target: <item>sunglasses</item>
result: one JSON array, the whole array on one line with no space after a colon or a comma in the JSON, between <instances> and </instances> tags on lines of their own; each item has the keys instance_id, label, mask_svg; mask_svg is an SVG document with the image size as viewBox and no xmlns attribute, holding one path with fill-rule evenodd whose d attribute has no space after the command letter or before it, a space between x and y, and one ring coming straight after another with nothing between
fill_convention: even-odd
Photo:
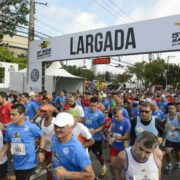
<instances>
[{"instance_id":1,"label":"sunglasses","mask_svg":"<svg viewBox=\"0 0 180 180\"><path fill-rule=\"evenodd\" d=\"M145 113L147 114L151 111L142 110L141 109L141 113Z\"/></svg>"}]
</instances>

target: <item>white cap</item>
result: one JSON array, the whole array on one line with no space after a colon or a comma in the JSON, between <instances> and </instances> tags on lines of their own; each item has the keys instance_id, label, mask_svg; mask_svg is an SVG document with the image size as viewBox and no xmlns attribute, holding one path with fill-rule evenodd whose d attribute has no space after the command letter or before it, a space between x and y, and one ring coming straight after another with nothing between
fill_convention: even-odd
<instances>
[{"instance_id":1,"label":"white cap","mask_svg":"<svg viewBox=\"0 0 180 180\"><path fill-rule=\"evenodd\" d=\"M33 91L29 93L29 96L33 96L36 95Z\"/></svg>"},{"instance_id":2,"label":"white cap","mask_svg":"<svg viewBox=\"0 0 180 180\"><path fill-rule=\"evenodd\" d=\"M107 96L104 92L102 95L103 98L107 97Z\"/></svg>"},{"instance_id":3,"label":"white cap","mask_svg":"<svg viewBox=\"0 0 180 180\"><path fill-rule=\"evenodd\" d=\"M72 115L66 112L61 112L61 114L60 112L52 122L53 124L58 126L59 127L64 127L68 125L68 126L72 127L74 124L74 119Z\"/></svg>"}]
</instances>

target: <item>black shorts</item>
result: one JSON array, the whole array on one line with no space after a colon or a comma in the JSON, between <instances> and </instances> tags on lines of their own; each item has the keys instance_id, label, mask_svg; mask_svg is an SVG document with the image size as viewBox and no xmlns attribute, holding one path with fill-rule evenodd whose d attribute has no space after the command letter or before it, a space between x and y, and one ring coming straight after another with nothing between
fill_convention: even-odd
<instances>
[{"instance_id":1,"label":"black shorts","mask_svg":"<svg viewBox=\"0 0 180 180\"><path fill-rule=\"evenodd\" d=\"M165 146L166 147L171 147L176 151L180 150L180 142L173 142L166 139Z\"/></svg>"},{"instance_id":2,"label":"black shorts","mask_svg":"<svg viewBox=\"0 0 180 180\"><path fill-rule=\"evenodd\" d=\"M7 160L6 162L0 165L0 179L4 178L5 176L6 178L8 166L7 165Z\"/></svg>"},{"instance_id":3,"label":"black shorts","mask_svg":"<svg viewBox=\"0 0 180 180\"><path fill-rule=\"evenodd\" d=\"M89 150L93 150L91 151L97 156L103 155L102 154L102 141L101 140L99 141L95 141L95 142L91 147L90 145Z\"/></svg>"},{"instance_id":4,"label":"black shorts","mask_svg":"<svg viewBox=\"0 0 180 180\"><path fill-rule=\"evenodd\" d=\"M31 175L32 175L32 174L34 170L34 167L33 169L25 170L15 170L14 173L15 171L16 180L29 180Z\"/></svg>"}]
</instances>

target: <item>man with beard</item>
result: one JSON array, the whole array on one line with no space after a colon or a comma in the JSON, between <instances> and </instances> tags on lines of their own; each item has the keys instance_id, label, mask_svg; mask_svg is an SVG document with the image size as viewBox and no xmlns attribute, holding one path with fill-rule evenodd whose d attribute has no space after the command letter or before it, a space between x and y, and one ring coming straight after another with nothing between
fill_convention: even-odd
<instances>
[{"instance_id":1,"label":"man with beard","mask_svg":"<svg viewBox=\"0 0 180 180\"><path fill-rule=\"evenodd\" d=\"M83 106L78 105L76 102L76 97L75 96L71 96L68 102L70 107L70 110L76 109L79 113L79 117L80 117L79 121L83 121L84 117L84 111L82 107Z\"/></svg>"}]
</instances>

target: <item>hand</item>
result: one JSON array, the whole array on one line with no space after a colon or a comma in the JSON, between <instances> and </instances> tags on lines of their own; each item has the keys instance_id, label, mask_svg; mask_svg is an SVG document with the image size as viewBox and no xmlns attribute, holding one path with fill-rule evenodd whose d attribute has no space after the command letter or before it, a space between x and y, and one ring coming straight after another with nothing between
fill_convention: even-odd
<instances>
[{"instance_id":1,"label":"hand","mask_svg":"<svg viewBox=\"0 0 180 180\"><path fill-rule=\"evenodd\" d=\"M1 122L0 125L0 130L4 130L4 126Z\"/></svg>"},{"instance_id":2,"label":"hand","mask_svg":"<svg viewBox=\"0 0 180 180\"><path fill-rule=\"evenodd\" d=\"M45 156L43 152L39 152L38 155L38 162L40 163L44 161Z\"/></svg>"},{"instance_id":3,"label":"hand","mask_svg":"<svg viewBox=\"0 0 180 180\"><path fill-rule=\"evenodd\" d=\"M177 128L171 125L170 129L172 130L170 131L175 131L176 129Z\"/></svg>"},{"instance_id":4,"label":"hand","mask_svg":"<svg viewBox=\"0 0 180 180\"><path fill-rule=\"evenodd\" d=\"M62 166L60 166L54 169L54 174L58 180L60 178L65 178L67 173L69 172Z\"/></svg>"},{"instance_id":5,"label":"hand","mask_svg":"<svg viewBox=\"0 0 180 180\"><path fill-rule=\"evenodd\" d=\"M109 139L109 145L113 145L112 144L115 140L115 138L113 137Z\"/></svg>"},{"instance_id":6,"label":"hand","mask_svg":"<svg viewBox=\"0 0 180 180\"><path fill-rule=\"evenodd\" d=\"M96 133L95 129L91 128L93 129L89 129L89 130L92 136L93 135Z\"/></svg>"}]
</instances>

